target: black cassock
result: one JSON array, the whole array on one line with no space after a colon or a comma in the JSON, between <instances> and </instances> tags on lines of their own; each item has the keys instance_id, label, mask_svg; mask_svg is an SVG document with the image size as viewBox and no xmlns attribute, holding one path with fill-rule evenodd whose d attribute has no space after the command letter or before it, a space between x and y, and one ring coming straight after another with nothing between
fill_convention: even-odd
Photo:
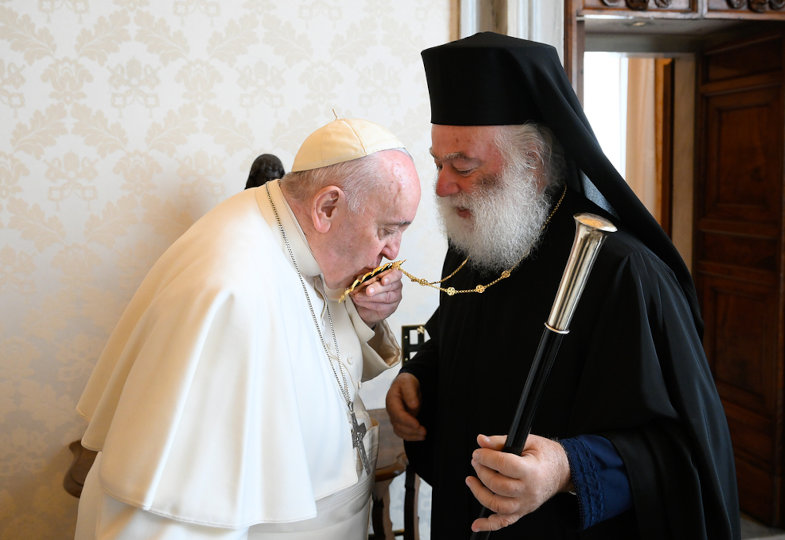
<instances>
[{"instance_id":1,"label":"black cassock","mask_svg":"<svg viewBox=\"0 0 785 540\"><path fill-rule=\"evenodd\" d=\"M511 527L492 533L491 538L555 539L559 538L646 539L685 538L718 540L737 537L739 527L737 492L731 443L726 421L691 312L672 270L641 243L622 229L608 237L600 252L567 335L563 340L535 418L532 433L553 438L564 438L584 434L599 434L609 439L622 457L631 486L633 509L584 531L576 530L576 503L573 495L558 495ZM572 215L588 211L608 216L577 192L569 191L536 250L508 277L480 294L440 295L440 306L426 325L430 339L402 369L419 377L424 401L420 419L428 430L426 442L406 444L406 450L418 473L433 487L431 538L450 540L469 537L471 524L481 509L463 480L473 472L470 462L477 434L506 435L576 233ZM494 280L499 274L481 274L467 266L443 285L465 290ZM464 258L450 248L445 260L443 275L451 273Z\"/></svg>"}]
</instances>

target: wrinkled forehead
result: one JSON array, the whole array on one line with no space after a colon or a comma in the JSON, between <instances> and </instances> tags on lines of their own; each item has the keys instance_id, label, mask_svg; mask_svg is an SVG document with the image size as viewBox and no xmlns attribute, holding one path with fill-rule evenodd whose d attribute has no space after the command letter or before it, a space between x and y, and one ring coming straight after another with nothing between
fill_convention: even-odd
<instances>
[{"instance_id":1,"label":"wrinkled forehead","mask_svg":"<svg viewBox=\"0 0 785 540\"><path fill-rule=\"evenodd\" d=\"M437 160L470 159L488 159L498 154L498 146L496 142L496 138L499 131L499 126L455 126L434 124L431 131L432 143L430 150L431 155Z\"/></svg>"},{"instance_id":2,"label":"wrinkled forehead","mask_svg":"<svg viewBox=\"0 0 785 540\"><path fill-rule=\"evenodd\" d=\"M373 183L373 187L367 198L369 205L373 205L374 211L392 221L409 222L413 219L420 199L420 184L418 175L412 159L406 153L398 151L386 151L379 162L377 172L378 176Z\"/></svg>"}]
</instances>

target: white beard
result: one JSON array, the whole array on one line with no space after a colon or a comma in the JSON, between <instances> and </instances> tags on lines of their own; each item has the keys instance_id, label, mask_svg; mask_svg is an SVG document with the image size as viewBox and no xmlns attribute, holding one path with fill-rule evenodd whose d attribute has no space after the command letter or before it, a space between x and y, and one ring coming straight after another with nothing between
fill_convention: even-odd
<instances>
[{"instance_id":1,"label":"white beard","mask_svg":"<svg viewBox=\"0 0 785 540\"><path fill-rule=\"evenodd\" d=\"M539 241L543 225L547 220L551 202L548 190L540 190L532 170L512 164L498 176L481 179L472 193L463 193L437 198L443 226L452 244L464 255L468 257L471 265L481 270L500 271L511 268L530 253ZM458 207L467 209L472 213L469 218L461 218L457 212Z\"/></svg>"}]
</instances>

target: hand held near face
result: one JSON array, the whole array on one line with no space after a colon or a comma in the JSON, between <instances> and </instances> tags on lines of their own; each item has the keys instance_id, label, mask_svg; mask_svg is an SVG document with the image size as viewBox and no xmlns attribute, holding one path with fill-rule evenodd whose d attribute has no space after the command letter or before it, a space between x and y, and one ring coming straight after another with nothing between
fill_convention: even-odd
<instances>
[{"instance_id":1,"label":"hand held near face","mask_svg":"<svg viewBox=\"0 0 785 540\"><path fill-rule=\"evenodd\" d=\"M339 303L344 301L346 297L354 291L360 286L367 283L388 270L393 269L398 269L406 260L401 261L395 261L382 264L373 270L356 278L350 287L345 290L339 299Z\"/></svg>"}]
</instances>

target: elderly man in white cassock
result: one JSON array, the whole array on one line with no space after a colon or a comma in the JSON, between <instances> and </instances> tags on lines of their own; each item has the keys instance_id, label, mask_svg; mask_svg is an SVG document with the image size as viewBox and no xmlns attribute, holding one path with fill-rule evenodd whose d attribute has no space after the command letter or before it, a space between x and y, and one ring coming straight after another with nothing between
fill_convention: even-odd
<instances>
[{"instance_id":1,"label":"elderly man in white cassock","mask_svg":"<svg viewBox=\"0 0 785 540\"><path fill-rule=\"evenodd\" d=\"M402 234L414 218L420 196L419 180L412 159L395 136L376 124L358 119L337 119L312 133L300 147L288 176L232 196L202 217L161 256L144 280L120 319L79 401L78 410L90 421L81 444L99 453L86 480L79 505L76 538L237 539L245 538L345 540L366 538L378 434L357 394L361 383L397 363L399 348L385 321L401 301L401 272L394 266L343 296L358 278L398 254Z\"/></svg>"}]
</instances>

